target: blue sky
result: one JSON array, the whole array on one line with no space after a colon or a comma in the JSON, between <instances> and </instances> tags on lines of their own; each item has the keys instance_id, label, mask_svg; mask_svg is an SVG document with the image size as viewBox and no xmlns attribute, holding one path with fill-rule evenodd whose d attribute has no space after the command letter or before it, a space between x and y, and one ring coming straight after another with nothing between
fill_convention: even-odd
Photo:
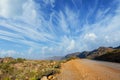
<instances>
[{"instance_id":1,"label":"blue sky","mask_svg":"<svg viewBox=\"0 0 120 80\"><path fill-rule=\"evenodd\" d=\"M116 46L120 45L120 0L0 0L0 57L4 57L8 56L15 57L20 57L32 59L39 59L54 56L63 56L69 53L87 50L92 50L101 46Z\"/></svg>"}]
</instances>

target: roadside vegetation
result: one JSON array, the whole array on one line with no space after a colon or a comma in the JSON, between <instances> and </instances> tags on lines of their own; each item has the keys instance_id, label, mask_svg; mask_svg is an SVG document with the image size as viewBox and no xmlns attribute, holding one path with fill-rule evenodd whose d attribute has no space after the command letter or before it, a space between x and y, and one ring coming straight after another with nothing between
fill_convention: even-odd
<instances>
[{"instance_id":1,"label":"roadside vegetation","mask_svg":"<svg viewBox=\"0 0 120 80\"><path fill-rule=\"evenodd\" d=\"M64 62L70 61L71 60L78 59L78 57L74 56L69 56L71 57L66 57L68 58L64 59ZM79 57L79 59L80 59L80 58Z\"/></svg>"},{"instance_id":2,"label":"roadside vegetation","mask_svg":"<svg viewBox=\"0 0 120 80\"><path fill-rule=\"evenodd\" d=\"M28 60L20 58L16 59L15 59L8 57L6 58L0 58L0 80L39 80L44 76L49 77L50 75L54 75L59 73L60 72L59 68L60 70L60 65L63 61L43 60Z\"/></svg>"}]
</instances>

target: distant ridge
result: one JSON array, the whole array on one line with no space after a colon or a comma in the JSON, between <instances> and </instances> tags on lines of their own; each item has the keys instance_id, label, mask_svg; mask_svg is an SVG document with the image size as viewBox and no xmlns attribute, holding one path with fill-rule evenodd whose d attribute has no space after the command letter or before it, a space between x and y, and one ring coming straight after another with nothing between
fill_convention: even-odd
<instances>
[{"instance_id":1,"label":"distant ridge","mask_svg":"<svg viewBox=\"0 0 120 80\"><path fill-rule=\"evenodd\" d=\"M44 60L62 60L63 58L63 56L52 56L54 57L49 57Z\"/></svg>"},{"instance_id":2,"label":"distant ridge","mask_svg":"<svg viewBox=\"0 0 120 80\"><path fill-rule=\"evenodd\" d=\"M97 49L95 49L91 51L89 51L77 52L66 55L64 58L76 57L81 58L87 58L91 59L102 60L114 62L120 62L120 46L116 47L112 48L114 47L100 47Z\"/></svg>"}]
</instances>

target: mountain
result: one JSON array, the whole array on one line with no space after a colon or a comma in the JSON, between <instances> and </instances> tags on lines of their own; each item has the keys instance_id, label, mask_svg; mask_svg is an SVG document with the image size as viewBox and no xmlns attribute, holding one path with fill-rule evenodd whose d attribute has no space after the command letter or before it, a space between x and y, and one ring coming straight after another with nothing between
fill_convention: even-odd
<instances>
[{"instance_id":1,"label":"mountain","mask_svg":"<svg viewBox=\"0 0 120 80\"><path fill-rule=\"evenodd\" d=\"M77 52L66 55L65 58L72 57L72 56L82 58L94 58L94 57L102 55L106 53L106 52L110 52L114 50L114 48L108 47L98 47L100 48L90 51Z\"/></svg>"},{"instance_id":2,"label":"mountain","mask_svg":"<svg viewBox=\"0 0 120 80\"><path fill-rule=\"evenodd\" d=\"M120 46L114 48L112 47L100 47L97 49L90 51L77 52L66 55L64 58L76 57L81 58L87 58L92 59L103 60L116 62L120 62L119 60L120 58ZM107 60L107 59L111 59L112 60Z\"/></svg>"},{"instance_id":3,"label":"mountain","mask_svg":"<svg viewBox=\"0 0 120 80\"><path fill-rule=\"evenodd\" d=\"M114 50L113 48L109 47L99 47L99 48L89 52L89 55L88 53L87 58L92 58L92 59L98 56L104 55L105 54Z\"/></svg>"},{"instance_id":4,"label":"mountain","mask_svg":"<svg viewBox=\"0 0 120 80\"><path fill-rule=\"evenodd\" d=\"M72 53L67 55L62 59L64 59L72 57L76 57L80 56L78 55L82 53L78 52L74 52L76 53Z\"/></svg>"},{"instance_id":5,"label":"mountain","mask_svg":"<svg viewBox=\"0 0 120 80\"><path fill-rule=\"evenodd\" d=\"M106 61L115 62L119 62L120 64L120 49L116 49L110 52L107 52L106 54L99 56L98 56L93 59Z\"/></svg>"}]
</instances>

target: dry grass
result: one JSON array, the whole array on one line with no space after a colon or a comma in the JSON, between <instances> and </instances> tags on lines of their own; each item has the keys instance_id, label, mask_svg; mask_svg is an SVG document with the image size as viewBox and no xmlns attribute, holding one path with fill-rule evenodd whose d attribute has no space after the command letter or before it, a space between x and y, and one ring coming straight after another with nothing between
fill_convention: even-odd
<instances>
[{"instance_id":1,"label":"dry grass","mask_svg":"<svg viewBox=\"0 0 120 80\"><path fill-rule=\"evenodd\" d=\"M44 60L27 60L19 58L17 59L6 59L8 58L4 59L5 60L1 61L0 66L0 80L41 80L39 79L43 76L47 76L52 75L59 73L60 65L61 62L60 61Z\"/></svg>"}]
</instances>

